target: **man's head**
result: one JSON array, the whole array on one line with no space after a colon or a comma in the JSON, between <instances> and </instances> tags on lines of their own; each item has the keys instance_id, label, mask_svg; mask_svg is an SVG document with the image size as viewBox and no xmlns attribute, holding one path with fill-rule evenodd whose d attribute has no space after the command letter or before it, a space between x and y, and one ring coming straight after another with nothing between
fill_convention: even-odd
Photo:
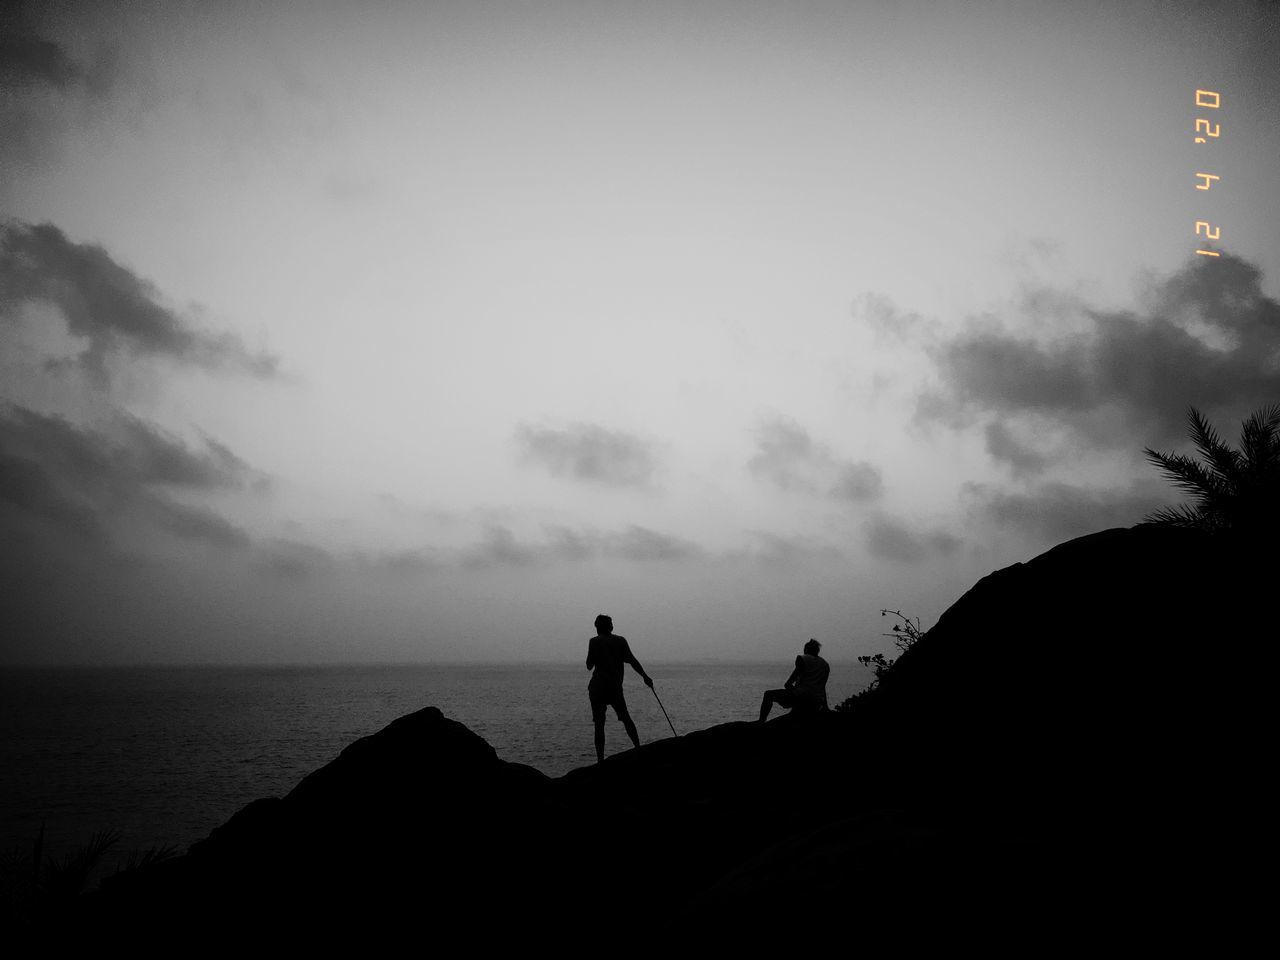
<instances>
[{"instance_id":1,"label":"man's head","mask_svg":"<svg viewBox=\"0 0 1280 960\"><path fill-rule=\"evenodd\" d=\"M815 639L811 639L804 645L803 650L804 654L814 656L818 655L822 645Z\"/></svg>"},{"instance_id":2,"label":"man's head","mask_svg":"<svg viewBox=\"0 0 1280 960\"><path fill-rule=\"evenodd\" d=\"M594 624L598 634L603 635L612 634L613 630L613 622L611 617L607 615L601 614L595 618Z\"/></svg>"}]
</instances>

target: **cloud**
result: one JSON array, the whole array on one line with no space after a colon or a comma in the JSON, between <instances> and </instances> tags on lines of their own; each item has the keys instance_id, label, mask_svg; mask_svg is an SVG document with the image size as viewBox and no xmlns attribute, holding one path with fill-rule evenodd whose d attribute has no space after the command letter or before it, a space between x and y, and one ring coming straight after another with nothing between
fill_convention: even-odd
<instances>
[{"instance_id":1,"label":"cloud","mask_svg":"<svg viewBox=\"0 0 1280 960\"><path fill-rule=\"evenodd\" d=\"M696 544L685 539L657 532L642 526L631 525L622 531L604 537L602 549L605 555L643 562L680 560L699 555L703 552Z\"/></svg>"},{"instance_id":2,"label":"cloud","mask_svg":"<svg viewBox=\"0 0 1280 960\"><path fill-rule=\"evenodd\" d=\"M963 496L970 501L971 509L979 518L1019 533L1057 542L1114 527L1128 527L1141 522L1145 515L1171 499L1170 490L1152 479L1123 487L1097 488L1058 482L1044 483L1022 493L970 482L963 487Z\"/></svg>"},{"instance_id":3,"label":"cloud","mask_svg":"<svg viewBox=\"0 0 1280 960\"><path fill-rule=\"evenodd\" d=\"M544 539L539 542L520 541L507 526L492 524L481 541L460 551L456 556L456 562L463 567L480 568L502 566L524 567L556 561L571 562L610 558L643 563L677 561L704 555L704 549L691 541L633 524L616 531L601 531L554 526L546 528Z\"/></svg>"},{"instance_id":4,"label":"cloud","mask_svg":"<svg viewBox=\"0 0 1280 960\"><path fill-rule=\"evenodd\" d=\"M1188 404L1210 413L1236 416L1280 394L1280 304L1262 293L1259 269L1244 260L1226 253L1218 259L1198 258L1150 289L1142 312L1081 309L1079 330L1047 340L988 321L972 321L957 335L933 340L927 347L941 379L941 388L920 396L917 418L963 427L983 413L1040 418L1098 446L1158 445L1181 439ZM1002 425L987 435L991 454L1030 470L1035 458L1015 449ZM1027 329L1043 328L1042 317L1020 317ZM1023 307L1034 311L1036 301L1030 298Z\"/></svg>"},{"instance_id":5,"label":"cloud","mask_svg":"<svg viewBox=\"0 0 1280 960\"><path fill-rule=\"evenodd\" d=\"M1001 420L994 420L988 424L985 430L986 450L993 458L1006 463L1010 466L1015 477L1027 476L1041 473L1047 466L1050 458L1038 452L1014 435L1007 423Z\"/></svg>"},{"instance_id":6,"label":"cloud","mask_svg":"<svg viewBox=\"0 0 1280 960\"><path fill-rule=\"evenodd\" d=\"M937 323L915 312L904 312L883 294L867 293L856 299L851 309L852 317L866 323L880 342L904 341L933 333L937 328Z\"/></svg>"},{"instance_id":7,"label":"cloud","mask_svg":"<svg viewBox=\"0 0 1280 960\"><path fill-rule=\"evenodd\" d=\"M460 559L462 565L468 567L517 566L526 566L534 564L539 558L538 551L518 541L511 530L501 525L493 525L488 528L483 539L475 545L464 550Z\"/></svg>"},{"instance_id":8,"label":"cloud","mask_svg":"<svg viewBox=\"0 0 1280 960\"><path fill-rule=\"evenodd\" d=\"M282 580L301 580L333 570L336 560L329 552L318 546L288 539L276 539L256 546L253 562L256 567L269 575Z\"/></svg>"},{"instance_id":9,"label":"cloud","mask_svg":"<svg viewBox=\"0 0 1280 960\"><path fill-rule=\"evenodd\" d=\"M541 428L523 424L517 427L515 438L523 461L544 467L555 476L613 487L642 487L649 483L656 469L656 459L650 445L640 437L621 431L613 431L595 424L577 423L562 429Z\"/></svg>"},{"instance_id":10,"label":"cloud","mask_svg":"<svg viewBox=\"0 0 1280 960\"><path fill-rule=\"evenodd\" d=\"M174 494L243 487L254 481L254 471L219 443L207 443L203 450L189 448L184 443L139 420L121 415L106 429L89 429L17 405L0 405L0 517L9 525L42 529L77 540L109 544L117 525L137 523L186 539L223 547L247 544L250 539L239 528L205 508L184 503Z\"/></svg>"},{"instance_id":11,"label":"cloud","mask_svg":"<svg viewBox=\"0 0 1280 960\"><path fill-rule=\"evenodd\" d=\"M844 557L840 550L822 539L801 535L781 535L763 531L747 531L748 545L746 549L731 553L729 557L748 559L771 565L790 565L817 561L832 562Z\"/></svg>"},{"instance_id":12,"label":"cloud","mask_svg":"<svg viewBox=\"0 0 1280 960\"><path fill-rule=\"evenodd\" d=\"M926 559L932 554L950 555L962 545L962 541L945 530L937 529L923 533L913 531L905 522L878 512L865 522L866 544L872 556L901 563L916 563Z\"/></svg>"},{"instance_id":13,"label":"cloud","mask_svg":"<svg viewBox=\"0 0 1280 960\"><path fill-rule=\"evenodd\" d=\"M883 480L879 469L867 462L846 462L838 464L834 481L828 493L832 498L857 502L873 500L881 496L883 489Z\"/></svg>"},{"instance_id":14,"label":"cloud","mask_svg":"<svg viewBox=\"0 0 1280 960\"><path fill-rule=\"evenodd\" d=\"M575 530L560 525L547 528L548 550L551 556L557 559L574 562L589 560L599 555L600 549L599 535Z\"/></svg>"},{"instance_id":15,"label":"cloud","mask_svg":"<svg viewBox=\"0 0 1280 960\"><path fill-rule=\"evenodd\" d=\"M120 438L115 448L122 467L139 482L194 488L243 487L256 479L257 473L243 460L223 445L208 437L204 438L204 451L196 454L175 438L136 418L121 414L119 428Z\"/></svg>"},{"instance_id":16,"label":"cloud","mask_svg":"<svg viewBox=\"0 0 1280 960\"><path fill-rule=\"evenodd\" d=\"M95 540L104 537L97 510L83 499L64 492L45 469L37 462L10 454L4 433L8 425L0 420L0 517L23 516L70 534L76 540Z\"/></svg>"},{"instance_id":17,"label":"cloud","mask_svg":"<svg viewBox=\"0 0 1280 960\"><path fill-rule=\"evenodd\" d=\"M804 429L793 422L777 420L759 425L756 432L756 452L747 463L748 471L758 479L768 482L784 490L814 490L815 484L808 474L813 459L826 459L826 454L820 454L815 444Z\"/></svg>"},{"instance_id":18,"label":"cloud","mask_svg":"<svg viewBox=\"0 0 1280 960\"><path fill-rule=\"evenodd\" d=\"M4 23L5 15L0 13L0 132L0 176L11 178L20 173L45 170L60 152L59 145L67 131L96 116L105 118L107 102L116 100L122 74L116 48L101 44L90 61L75 58L58 42L35 35L22 35L18 25Z\"/></svg>"},{"instance_id":19,"label":"cloud","mask_svg":"<svg viewBox=\"0 0 1280 960\"><path fill-rule=\"evenodd\" d=\"M0 37L0 90L19 90L37 87L46 87L62 92L82 91L96 97L104 97L109 94L115 79L116 59L114 52L108 47L102 47L93 63L86 65L71 57L62 46L54 41L34 36Z\"/></svg>"},{"instance_id":20,"label":"cloud","mask_svg":"<svg viewBox=\"0 0 1280 960\"><path fill-rule=\"evenodd\" d=\"M867 462L837 458L829 447L813 440L803 427L791 420L778 418L761 423L756 429L756 451L746 465L751 475L784 491L808 493L851 502L865 502L878 499L883 493L883 481L880 469Z\"/></svg>"},{"instance_id":21,"label":"cloud","mask_svg":"<svg viewBox=\"0 0 1280 960\"><path fill-rule=\"evenodd\" d=\"M444 566L439 550L432 548L421 548L387 551L381 552L370 556L358 554L355 558L357 562L376 572L384 572L400 575L411 575L440 570Z\"/></svg>"},{"instance_id":22,"label":"cloud","mask_svg":"<svg viewBox=\"0 0 1280 960\"><path fill-rule=\"evenodd\" d=\"M272 356L252 353L232 334L214 334L196 329L174 311L161 304L154 286L114 260L101 245L74 243L54 224L31 225L17 220L0 223L0 319L14 318L25 303L46 303L56 307L65 319L69 333L88 342L74 361L103 387L110 381L106 361L112 357L158 356L176 362L208 369L236 370L260 377L275 376L279 360Z\"/></svg>"},{"instance_id":23,"label":"cloud","mask_svg":"<svg viewBox=\"0 0 1280 960\"><path fill-rule=\"evenodd\" d=\"M640 525L631 524L618 531L602 532L591 530L575 530L561 526L548 528L547 553L559 559L579 561L601 557L644 562L681 560L702 555L704 550L692 541L659 532Z\"/></svg>"},{"instance_id":24,"label":"cloud","mask_svg":"<svg viewBox=\"0 0 1280 960\"><path fill-rule=\"evenodd\" d=\"M1059 256L1063 246L1062 242L1048 238L1031 237L1027 239L1027 244L1034 256L1044 261L1051 261Z\"/></svg>"},{"instance_id":25,"label":"cloud","mask_svg":"<svg viewBox=\"0 0 1280 960\"><path fill-rule=\"evenodd\" d=\"M159 497L150 499L149 507L152 517L158 526L170 533L185 540L200 541L213 546L225 548L249 546L250 539L244 530L212 511L204 508L177 503Z\"/></svg>"}]
</instances>

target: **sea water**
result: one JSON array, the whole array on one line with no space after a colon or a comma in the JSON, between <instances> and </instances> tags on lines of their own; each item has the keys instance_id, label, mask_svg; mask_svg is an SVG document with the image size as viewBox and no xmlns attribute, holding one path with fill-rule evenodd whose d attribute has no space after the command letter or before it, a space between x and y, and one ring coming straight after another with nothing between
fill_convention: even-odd
<instances>
[{"instance_id":1,"label":"sea water","mask_svg":"<svg viewBox=\"0 0 1280 960\"><path fill-rule=\"evenodd\" d=\"M66 853L105 828L121 835L114 855L165 845L184 850L253 799L282 795L356 739L376 732L396 718L432 705L489 741L502 759L528 764L554 777L595 760L585 668L579 664L532 665L421 665L387 666L73 668L0 670L0 853L30 846L44 824L47 852ZM791 665L787 663L647 664L677 733L757 716L763 690L783 685ZM629 671L624 690L643 743L673 735L653 694ZM827 692L832 706L865 687L871 678L866 667L856 664L833 664ZM611 710L606 729L607 754L631 747Z\"/></svg>"}]
</instances>

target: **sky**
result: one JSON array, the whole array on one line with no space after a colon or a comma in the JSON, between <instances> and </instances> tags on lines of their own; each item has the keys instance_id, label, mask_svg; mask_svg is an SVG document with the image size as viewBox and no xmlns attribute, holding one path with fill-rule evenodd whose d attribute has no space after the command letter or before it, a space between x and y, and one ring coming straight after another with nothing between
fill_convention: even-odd
<instances>
[{"instance_id":1,"label":"sky","mask_svg":"<svg viewBox=\"0 0 1280 960\"><path fill-rule=\"evenodd\" d=\"M933 621L980 577L1079 535L1136 522L1179 496L1144 460L1143 448L1189 451L1184 418L1194 404L1233 438L1245 414L1280 397L1280 5L1273 2L881 3L197 3L6 3L0 22L0 664L568 661L583 657L596 613L609 613L642 660L789 660L811 636L838 662L884 649L882 607Z\"/></svg>"}]
</instances>

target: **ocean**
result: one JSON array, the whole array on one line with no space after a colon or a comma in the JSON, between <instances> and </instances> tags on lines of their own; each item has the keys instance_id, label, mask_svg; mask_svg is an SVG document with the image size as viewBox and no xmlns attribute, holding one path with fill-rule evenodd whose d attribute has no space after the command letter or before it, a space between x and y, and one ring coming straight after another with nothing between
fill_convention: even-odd
<instances>
[{"instance_id":1,"label":"ocean","mask_svg":"<svg viewBox=\"0 0 1280 960\"><path fill-rule=\"evenodd\" d=\"M358 738L377 732L397 717L433 705L489 741L502 759L525 763L553 777L594 761L586 669L578 664L436 665L183 667L0 669L0 853L28 849L44 823L47 852L59 856L86 842L95 831L109 829L121 835L112 855L118 861L131 851L169 845L183 851L255 798L283 795ZM790 663L648 664L677 733L757 716L762 692L785 681ZM672 735L654 697L629 670L625 694L643 743ZM832 706L868 685L871 671L860 664L833 664L827 692ZM611 710L605 732L607 755L631 747Z\"/></svg>"}]
</instances>

